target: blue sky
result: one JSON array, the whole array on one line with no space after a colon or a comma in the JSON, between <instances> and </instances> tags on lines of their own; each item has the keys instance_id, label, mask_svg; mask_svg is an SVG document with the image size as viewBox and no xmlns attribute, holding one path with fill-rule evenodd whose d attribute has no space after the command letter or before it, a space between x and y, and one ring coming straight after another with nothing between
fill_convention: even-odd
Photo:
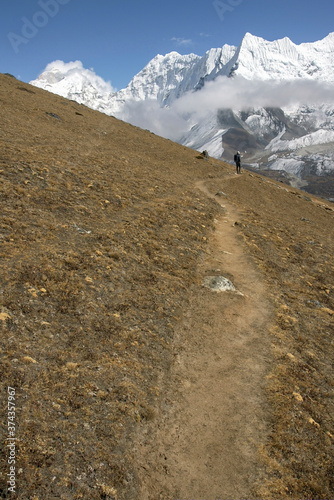
<instances>
[{"instance_id":1,"label":"blue sky","mask_svg":"<svg viewBox=\"0 0 334 500\"><path fill-rule=\"evenodd\" d=\"M36 78L49 63L55 60L71 61L80 60L85 68L94 68L95 73L118 89L124 88L135 74L139 72L156 54L165 54L174 50L182 54L193 53L202 55L211 48L226 44L239 45L246 31L271 41L288 36L294 43L311 42L322 39L334 30L334 0L319 0L312 2L301 0L183 0L155 1L139 0L1 0L0 31L0 72L9 73L26 82Z\"/></svg>"}]
</instances>

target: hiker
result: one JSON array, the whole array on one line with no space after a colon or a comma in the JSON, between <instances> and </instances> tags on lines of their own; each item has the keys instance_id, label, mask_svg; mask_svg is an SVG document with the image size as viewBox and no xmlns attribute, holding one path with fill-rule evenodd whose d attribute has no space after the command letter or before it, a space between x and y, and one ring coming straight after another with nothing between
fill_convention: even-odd
<instances>
[{"instance_id":1,"label":"hiker","mask_svg":"<svg viewBox=\"0 0 334 500\"><path fill-rule=\"evenodd\" d=\"M205 149L202 153L203 157L206 159L210 158L209 157L208 151L206 150Z\"/></svg>"},{"instance_id":2,"label":"hiker","mask_svg":"<svg viewBox=\"0 0 334 500\"><path fill-rule=\"evenodd\" d=\"M236 165L236 171L238 175L241 171L241 155L239 151L237 151L237 152L234 156L234 161Z\"/></svg>"}]
</instances>

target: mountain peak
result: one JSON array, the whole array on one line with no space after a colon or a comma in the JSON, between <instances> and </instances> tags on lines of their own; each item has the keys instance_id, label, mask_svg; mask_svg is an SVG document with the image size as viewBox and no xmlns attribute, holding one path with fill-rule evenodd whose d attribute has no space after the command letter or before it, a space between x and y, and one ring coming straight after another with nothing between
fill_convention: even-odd
<instances>
[{"instance_id":1,"label":"mountain peak","mask_svg":"<svg viewBox=\"0 0 334 500\"><path fill-rule=\"evenodd\" d=\"M304 43L300 45L303 47L308 48L312 48L318 50L329 52L333 52L334 50L334 32L331 32L325 37L321 40L311 43Z\"/></svg>"},{"instance_id":2,"label":"mountain peak","mask_svg":"<svg viewBox=\"0 0 334 500\"><path fill-rule=\"evenodd\" d=\"M162 60L170 58L174 58L183 57L176 51L172 51L163 55L164 54L158 54L151 60L153 61L158 60Z\"/></svg>"},{"instance_id":3,"label":"mountain peak","mask_svg":"<svg viewBox=\"0 0 334 500\"><path fill-rule=\"evenodd\" d=\"M263 42L266 41L261 37L259 37L254 35L249 32L246 32L242 40L240 45L251 43L251 44Z\"/></svg>"}]
</instances>

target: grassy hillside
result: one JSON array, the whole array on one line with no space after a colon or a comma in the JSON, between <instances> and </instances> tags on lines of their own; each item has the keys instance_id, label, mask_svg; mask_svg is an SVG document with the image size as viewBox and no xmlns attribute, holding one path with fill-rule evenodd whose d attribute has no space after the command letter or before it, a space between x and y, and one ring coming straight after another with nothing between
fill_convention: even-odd
<instances>
[{"instance_id":1,"label":"grassy hillside","mask_svg":"<svg viewBox=\"0 0 334 500\"><path fill-rule=\"evenodd\" d=\"M259 444L267 481L254 486L258 498L332 499L334 495L332 468L333 446L333 390L332 373L334 297L333 210L317 199L245 171L239 179L228 164L196 158L198 153L115 119L0 74L0 192L1 214L0 225L1 279L0 285L1 425L0 497L7 498L8 450L4 446L8 441L8 387L15 389L16 487L20 499L137 499L137 458L131 440L137 429L154 420L173 359L173 330L188 305L187 290L201 282L197 267L207 247L219 206L194 186L203 178L213 192L223 190L239 211L238 230L243 235L251 253L265 275L276 312L276 319L269 332L273 351L267 388L272 417L270 438Z\"/></svg>"}]
</instances>

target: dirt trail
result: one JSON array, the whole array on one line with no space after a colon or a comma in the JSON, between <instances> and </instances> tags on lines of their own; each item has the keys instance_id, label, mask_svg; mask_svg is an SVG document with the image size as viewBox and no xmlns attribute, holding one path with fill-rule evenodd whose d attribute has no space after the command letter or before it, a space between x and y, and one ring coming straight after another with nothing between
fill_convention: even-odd
<instances>
[{"instance_id":1,"label":"dirt trail","mask_svg":"<svg viewBox=\"0 0 334 500\"><path fill-rule=\"evenodd\" d=\"M265 289L258 271L248 255L243 240L234 224L238 220L236 210L223 198L209 192L203 182L195 186L217 200L225 210L216 223L216 230L211 237L208 252L201 265L200 276L222 275L230 279L243 295L231 292L214 292L200 285L191 290L191 307L185 313L176 335L177 356L166 398L167 403L163 411L164 416L155 432L156 420L137 445L143 458L141 500L175 500L252 499L252 484L261 477L258 455L258 448L267 431L268 414L264 394L266 366L270 353L267 332L270 319L270 310Z\"/></svg>"}]
</instances>

